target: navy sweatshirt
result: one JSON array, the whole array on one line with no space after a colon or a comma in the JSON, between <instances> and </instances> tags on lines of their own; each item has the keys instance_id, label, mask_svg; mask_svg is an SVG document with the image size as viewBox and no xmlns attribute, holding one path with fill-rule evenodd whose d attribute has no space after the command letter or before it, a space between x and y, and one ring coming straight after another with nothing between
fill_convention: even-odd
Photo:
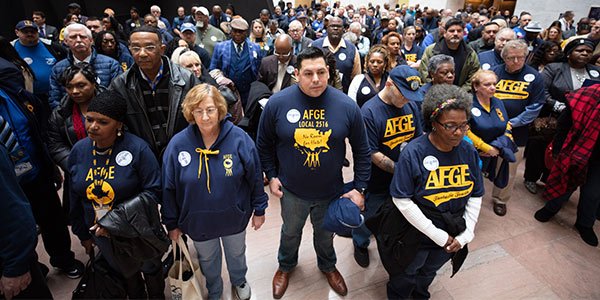
<instances>
[{"instance_id":1,"label":"navy sweatshirt","mask_svg":"<svg viewBox=\"0 0 600 300\"><path fill-rule=\"evenodd\" d=\"M88 230L97 220L97 216L101 217L104 209L108 206L108 211L116 205L132 198L144 191L154 193L158 200L160 193L160 185L161 177L159 164L152 151L144 140L132 134L125 132L123 136L116 139L110 155L93 154L94 145L89 137L79 141L74 145L69 157L69 170L71 177L71 207L70 214L73 233L82 241L92 238ZM96 159L96 166L94 166L94 159Z\"/></svg>"},{"instance_id":2,"label":"navy sweatshirt","mask_svg":"<svg viewBox=\"0 0 600 300\"><path fill-rule=\"evenodd\" d=\"M2 197L0 201L0 218L3 223L0 230L0 268L1 272L0 276L13 277L20 276L28 272L31 261L35 258L35 247L37 244L37 238L35 222L29 201L21 189L14 171L14 165L5 147L0 144L0 187L0 193Z\"/></svg>"},{"instance_id":3,"label":"navy sweatshirt","mask_svg":"<svg viewBox=\"0 0 600 300\"><path fill-rule=\"evenodd\" d=\"M319 97L313 98L304 94L297 84L285 89L271 96L261 116L258 132L257 143L263 168L268 178L278 177L284 187L301 198L307 200L330 200L340 196L343 190L342 166L346 151L346 138L348 138L352 149L354 162L354 187L359 188L366 188L369 180L371 161L362 115L358 105L345 94L329 86Z\"/></svg>"},{"instance_id":4,"label":"navy sweatshirt","mask_svg":"<svg viewBox=\"0 0 600 300\"><path fill-rule=\"evenodd\" d=\"M195 241L204 241L241 232L246 229L251 215L261 216L265 213L268 197L264 191L262 171L257 150L251 138L241 129L227 119L222 121L219 136L208 150L196 125L191 125L173 137L166 149L163 159L163 201L161 209L163 222L169 231L178 228L188 235Z\"/></svg>"}]
</instances>

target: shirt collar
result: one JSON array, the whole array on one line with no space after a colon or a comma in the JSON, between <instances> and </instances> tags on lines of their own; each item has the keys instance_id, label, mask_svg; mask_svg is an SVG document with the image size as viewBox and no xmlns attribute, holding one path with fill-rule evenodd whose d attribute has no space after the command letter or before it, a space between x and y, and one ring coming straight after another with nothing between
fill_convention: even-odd
<instances>
[{"instance_id":1,"label":"shirt collar","mask_svg":"<svg viewBox=\"0 0 600 300\"><path fill-rule=\"evenodd\" d=\"M347 46L344 39L342 38L336 48L333 48L327 36L324 40L323 45L323 47L327 47L334 53L338 51L340 47L342 48L346 48Z\"/></svg>"},{"instance_id":2,"label":"shirt collar","mask_svg":"<svg viewBox=\"0 0 600 300\"><path fill-rule=\"evenodd\" d=\"M74 63L76 64L79 63L84 62L89 64L91 61L92 54L91 54L83 60L81 60L77 59L73 54Z\"/></svg>"}]
</instances>

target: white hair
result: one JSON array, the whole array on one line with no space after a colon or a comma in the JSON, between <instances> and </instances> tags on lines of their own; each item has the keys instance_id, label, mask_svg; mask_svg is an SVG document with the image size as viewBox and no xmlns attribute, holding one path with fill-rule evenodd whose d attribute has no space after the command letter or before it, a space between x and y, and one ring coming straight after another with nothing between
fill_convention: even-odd
<instances>
[{"instance_id":1,"label":"white hair","mask_svg":"<svg viewBox=\"0 0 600 300\"><path fill-rule=\"evenodd\" d=\"M360 22L352 22L349 26L350 31L351 30L354 29L361 30L362 28L362 24L361 26Z\"/></svg>"},{"instance_id":2,"label":"white hair","mask_svg":"<svg viewBox=\"0 0 600 300\"><path fill-rule=\"evenodd\" d=\"M93 38L91 30L84 25L79 23L73 23L65 27L63 36L66 38L69 34L69 31L74 30L84 30L85 33L90 39Z\"/></svg>"},{"instance_id":3,"label":"white hair","mask_svg":"<svg viewBox=\"0 0 600 300\"><path fill-rule=\"evenodd\" d=\"M161 8L157 5L152 5L150 9L150 11L156 11L161 12Z\"/></svg>"}]
</instances>

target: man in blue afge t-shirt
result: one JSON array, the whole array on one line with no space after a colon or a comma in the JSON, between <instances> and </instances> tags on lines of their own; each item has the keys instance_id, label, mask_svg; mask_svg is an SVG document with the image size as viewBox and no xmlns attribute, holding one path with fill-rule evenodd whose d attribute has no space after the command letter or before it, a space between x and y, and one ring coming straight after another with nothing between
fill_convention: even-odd
<instances>
[{"instance_id":1,"label":"man in blue afge t-shirt","mask_svg":"<svg viewBox=\"0 0 600 300\"><path fill-rule=\"evenodd\" d=\"M370 150L372 166L365 202L366 206L365 219L373 215L385 201L391 201L389 189L394 171L394 166L403 148L412 140L422 135L422 122L417 103L423 102L422 95L419 91L421 81L418 72L409 66L401 65L391 71L383 90L364 104L361 110L364 119ZM354 253L354 258L359 265L366 268L369 264L368 248L371 233L364 225L353 231Z\"/></svg>"},{"instance_id":2,"label":"man in blue afge t-shirt","mask_svg":"<svg viewBox=\"0 0 600 300\"><path fill-rule=\"evenodd\" d=\"M502 101L507 111L514 141L519 149L515 154L517 162L509 163L509 179L506 187L500 188L494 186L492 196L494 203L493 210L499 216L504 216L507 210L505 205L510 199L518 166L523 160L523 155L528 136L528 125L536 119L545 102L544 93L544 82L539 72L525 63L528 52L528 45L523 40L512 40L506 43L500 54L506 63L491 68L497 75L499 80L496 86L496 92L494 96ZM502 162L502 158L498 158L498 167Z\"/></svg>"},{"instance_id":3,"label":"man in blue afge t-shirt","mask_svg":"<svg viewBox=\"0 0 600 300\"><path fill-rule=\"evenodd\" d=\"M343 296L347 294L347 288L342 276L335 267L336 257L333 245L333 234L323 229L322 224L330 202L340 197L350 198L359 207L364 207L364 197L370 172L370 157L363 119L357 104L346 95L332 87L328 86L329 72L323 51L316 47L308 47L298 54L295 73L298 83L275 94L271 97L261 116L258 130L257 143L263 169L269 181L269 189L274 196L281 198L281 213L283 221L278 256L279 267L273 279L273 298L280 299L287 288L291 272L298 263L298 254L303 228L309 215L313 226L318 268L325 274L329 284L335 292ZM354 189L343 194L344 186L342 168L346 150L346 137L352 148L354 163Z\"/></svg>"}]
</instances>

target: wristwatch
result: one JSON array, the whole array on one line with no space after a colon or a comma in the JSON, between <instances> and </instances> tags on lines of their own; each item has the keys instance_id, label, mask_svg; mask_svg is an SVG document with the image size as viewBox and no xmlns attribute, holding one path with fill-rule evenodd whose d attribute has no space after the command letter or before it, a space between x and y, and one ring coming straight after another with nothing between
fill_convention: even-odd
<instances>
[{"instance_id":1,"label":"wristwatch","mask_svg":"<svg viewBox=\"0 0 600 300\"><path fill-rule=\"evenodd\" d=\"M361 195L366 196L367 190L367 188L355 188Z\"/></svg>"}]
</instances>

